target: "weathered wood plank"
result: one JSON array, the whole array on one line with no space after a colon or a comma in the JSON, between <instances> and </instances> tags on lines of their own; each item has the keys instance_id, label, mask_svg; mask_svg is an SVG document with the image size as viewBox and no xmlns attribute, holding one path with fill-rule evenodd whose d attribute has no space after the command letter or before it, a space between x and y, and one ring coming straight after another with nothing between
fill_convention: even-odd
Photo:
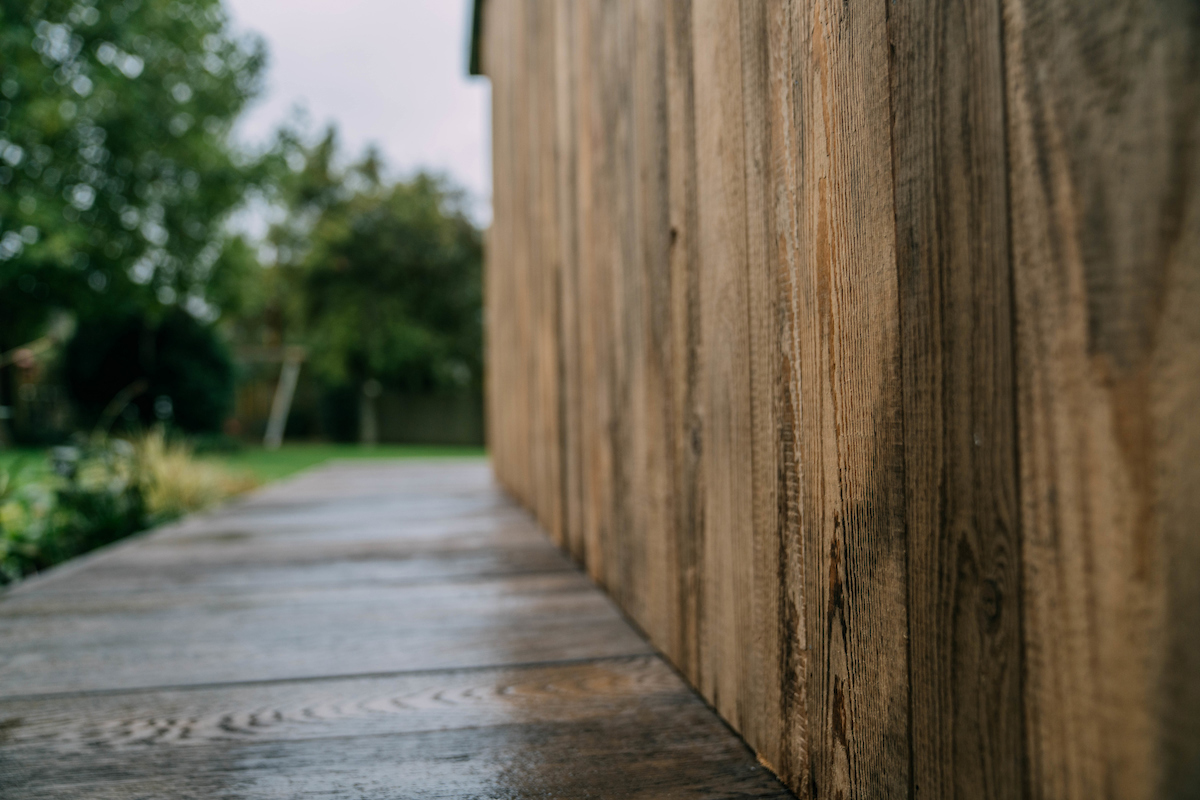
<instances>
[{"instance_id":1,"label":"weathered wood plank","mask_svg":"<svg viewBox=\"0 0 1200 800\"><path fill-rule=\"evenodd\" d=\"M699 687L724 717L738 726L754 713L746 705L743 654L751 644L747 600L753 593L753 527L752 480L748 470L752 448L748 315L746 199L739 4L710 2L694 6L693 42L699 239L700 319L706 335L700 363L700 391L704 430L704 571L698 586L702 601Z\"/></svg>"},{"instance_id":2,"label":"weathered wood plank","mask_svg":"<svg viewBox=\"0 0 1200 800\"><path fill-rule=\"evenodd\" d=\"M188 747L216 743L247 744L256 742L372 736L520 723L584 721L626 712L642 705L665 710L699 700L658 657L643 656L563 665L440 671L362 678L290 680L173 689L106 692L33 699L13 698L0 701L4 752L10 756L16 747L67 756L95 749L130 752L149 747Z\"/></svg>"},{"instance_id":3,"label":"weathered wood plank","mask_svg":"<svg viewBox=\"0 0 1200 800\"><path fill-rule=\"evenodd\" d=\"M800 500L806 595L807 687L811 790L815 796L877 797L906 795L909 789L907 614L898 298L895 273L886 7L811 0L793 5L797 73L802 229L794 283L799 375L799 458L804 470Z\"/></svg>"},{"instance_id":4,"label":"weathered wood plank","mask_svg":"<svg viewBox=\"0 0 1200 800\"><path fill-rule=\"evenodd\" d=\"M1196 194L1200 114L1200 16L1182 0L1131 0L1097 6L1077 0L991 0L963 5L934 0L861 6L825 0L588 2L571 10L569 76L556 61L558 94L572 98L571 166L575 238L578 378L578 448L579 514L565 538L627 611L791 786L815 796L1183 796L1200 781L1200 541L1192 534L1200 514L1200 424L1192 411L1200 405L1200 219ZM504 224L530 225L526 207ZM508 290L529 291L517 274Z\"/></svg>"},{"instance_id":5,"label":"weathered wood plank","mask_svg":"<svg viewBox=\"0 0 1200 800\"><path fill-rule=\"evenodd\" d=\"M560 400L561 383L559 354L561 259L559 255L558 206L556 193L558 174L556 143L557 103L555 65L555 40L557 7L553 3L527 2L525 6L529 61L522 73L529 84L530 139L527 143L531 167L532 219L530 244L535 318L533 350L536 388L532 422L534 429L533 441L534 477L540 518L556 543L563 544L561 420L562 412Z\"/></svg>"},{"instance_id":6,"label":"weathered wood plank","mask_svg":"<svg viewBox=\"0 0 1200 800\"><path fill-rule=\"evenodd\" d=\"M605 7L597 0L588 0L577 9L578 38L579 118L582 142L578 154L580 257L580 294L588 300L580 306L580 334L589 345L581 351L582 447L585 473L583 531L585 562L589 574L602 583L608 570L607 553L610 548L613 500L613 454L612 425L614 417L612 388L612 282L608 271L613 269L611 242L614 236L612 172L618 168L608 143L612 141L613 110L604 67L610 25L605 18Z\"/></svg>"},{"instance_id":7,"label":"weathered wood plank","mask_svg":"<svg viewBox=\"0 0 1200 800\"><path fill-rule=\"evenodd\" d=\"M791 795L722 727L717 726L724 740L682 751L678 743L680 727L697 723L687 715L677 715L669 721L640 717L599 721L582 731L574 724L536 724L477 730L435 731L421 734L257 744L234 748L218 745L119 757L94 756L80 771L71 761L55 762L51 772L42 763L34 773L14 770L10 779L26 800L124 800L147 797L169 797L184 800L238 799L287 800L301 796L329 800L386 800L397 797L398 786L413 800L453 800L466 797L550 797L577 800L596 797L600 786L606 798L649 800L666 797L687 797L702 800L736 800L740 798L786 798Z\"/></svg>"},{"instance_id":8,"label":"weathered wood plank","mask_svg":"<svg viewBox=\"0 0 1200 800\"><path fill-rule=\"evenodd\" d=\"M36 593L0 605L0 688L3 696L100 688L107 689L401 671L564 660L645 653L648 649L611 606L578 572L432 584L243 592L228 597L146 592L133 595L41 598Z\"/></svg>"},{"instance_id":9,"label":"weathered wood plank","mask_svg":"<svg viewBox=\"0 0 1200 800\"><path fill-rule=\"evenodd\" d=\"M384 542L328 546L246 548L231 544L232 553L222 553L220 543L187 551L189 563L179 563L177 551L165 551L161 548L139 548L117 559L102 560L67 581L56 581L38 592L41 598L56 593L72 597L99 594L124 594L149 592L200 593L281 590L305 587L423 584L482 577L494 578L535 573L572 572L578 569L560 552L544 548L544 540L516 546L490 545L481 536L463 537L443 551L432 541L419 550L407 545L391 546Z\"/></svg>"},{"instance_id":10,"label":"weathered wood plank","mask_svg":"<svg viewBox=\"0 0 1200 800\"><path fill-rule=\"evenodd\" d=\"M639 435L644 431L646 415L643 366L645 333L640 309L645 287L639 253L637 206L638 176L634 68L637 55L636 5L632 2L602 4L602 42L605 102L610 118L606 136L611 165L609 180L611 211L608 246L608 281L611 298L611 387L614 415L609 433L613 455L613 476L610 535L606 545L605 586L634 619L644 615L645 569L645 530L641 523L647 478L642 457L646 444Z\"/></svg>"},{"instance_id":11,"label":"weathered wood plank","mask_svg":"<svg viewBox=\"0 0 1200 800\"><path fill-rule=\"evenodd\" d=\"M502 396L491 388L508 385L522 379L514 371L512 363L521 344L513 336L514 321L510 313L512 293L518 291L511 265L511 241L518 219L512 196L514 161L511 122L513 113L511 51L508 40L510 17L509 0L491 0L483 6L486 43L482 50L485 71L492 77L492 149L493 222L485 240L486 256L484 268L485 327L487 436L498 478L515 496L520 497L518 459L521 453L519 416L523 410L516 401L520 395L517 389Z\"/></svg>"},{"instance_id":12,"label":"weathered wood plank","mask_svg":"<svg viewBox=\"0 0 1200 800\"><path fill-rule=\"evenodd\" d=\"M581 296L579 264L580 250L579 201L579 109L576 91L579 84L576 56L577 40L577 4L571 0L557 0L554 39L556 193L559 240L557 252L560 262L558 358L561 378L560 410L561 488L565 547L577 561L582 561L585 554L583 535L583 484L584 480L581 363L583 353L580 322L581 306L587 299Z\"/></svg>"},{"instance_id":13,"label":"weathered wood plank","mask_svg":"<svg viewBox=\"0 0 1200 800\"><path fill-rule=\"evenodd\" d=\"M1017 798L1023 793L1019 555L1009 250L1002 41L999 1L964 4L928 0L894 6L889 16L897 248L904 388L904 467L908 540L908 598L914 790L917 797Z\"/></svg>"},{"instance_id":14,"label":"weathered wood plank","mask_svg":"<svg viewBox=\"0 0 1200 800\"><path fill-rule=\"evenodd\" d=\"M776 434L775 474L776 490L774 507L755 511L775 515L778 577L775 583L779 603L775 622L778 629L777 674L779 682L779 738L771 765L790 787L811 787L807 687L807 631L805 623L805 569L801 515L801 434L800 404L801 394L798 338L801 320L797 320L799 261L803 233L800 201L802 169L800 139L804 121L800 115L797 47L791 4L786 0L774 0L766 4L766 73L768 145L765 207L770 223L769 254L774 282L775 370L773 393Z\"/></svg>"},{"instance_id":15,"label":"weathered wood plank","mask_svg":"<svg viewBox=\"0 0 1200 800\"><path fill-rule=\"evenodd\" d=\"M755 676L742 687L746 711L740 730L770 765L781 764L783 743L781 637L781 529L778 474L782 457L778 400L780 365L779 293L772 174L775 144L772 129L776 121L769 70L772 52L768 27L771 4L754 0L742 0L739 10L739 33L741 40L743 151L742 160L745 177L746 289L746 335L748 347L749 434L747 452L740 457L742 470L749 466L751 530L749 545L750 565L749 590L739 597L741 622L748 634L749 644L743 652L742 675Z\"/></svg>"},{"instance_id":16,"label":"weathered wood plank","mask_svg":"<svg viewBox=\"0 0 1200 800\"><path fill-rule=\"evenodd\" d=\"M1200 513L1200 367L1200 82L1200 19L1193 4L1166 2L1092 4L1068 0L1005 0L1017 360L1026 642L1026 706L1031 790L1034 798L1181 797L1194 795L1200 780L1200 638L1200 540L1195 535Z\"/></svg>"},{"instance_id":17,"label":"weathered wood plank","mask_svg":"<svg viewBox=\"0 0 1200 800\"><path fill-rule=\"evenodd\" d=\"M537 339L537 292L533 247L537 232L530 223L536 198L533 189L533 162L536 157L531 145L536 120L532 117L533 103L530 82L531 49L536 46L528 29L528 1L511 0L506 14L509 18L508 26L512 113L510 129L513 168L509 177L512 182L510 198L522 215L521 224L512 230L509 268L512 272L517 291L510 297L515 350L511 355L521 386L514 400L519 416L520 492L525 504L540 514L545 512L540 503L537 468L539 458L537 434L541 420L537 403L538 381L537 364L540 348Z\"/></svg>"},{"instance_id":18,"label":"weathered wood plank","mask_svg":"<svg viewBox=\"0 0 1200 800\"><path fill-rule=\"evenodd\" d=\"M607 105L612 116L608 148L616 169L609 182L613 212L610 247L612 296L611 389L617 414L609 431L613 460L611 525L603 578L628 614L657 639L668 640L678 615L677 568L672 500L671 375L669 240L667 185L666 97L664 9L656 2L616 4L605 10L605 73L617 73L606 83Z\"/></svg>"},{"instance_id":19,"label":"weathered wood plank","mask_svg":"<svg viewBox=\"0 0 1200 800\"><path fill-rule=\"evenodd\" d=\"M439 673L400 677L223 687L181 691L127 693L33 701L0 702L0 796L30 798L128 798L167 794L172 797L395 797L575 797L656 798L786 797L790 796L657 657L548 668Z\"/></svg>"},{"instance_id":20,"label":"weathered wood plank","mask_svg":"<svg viewBox=\"0 0 1200 800\"><path fill-rule=\"evenodd\" d=\"M686 0L668 0L665 7L664 38L667 144L668 241L670 293L671 407L671 480L673 548L677 561L674 585L669 588L675 593L672 637L658 644L693 683L698 682L700 598L698 579L703 570L703 507L701 492L702 421L700 416L698 375L701 350L699 312L699 235L692 39L692 4Z\"/></svg>"}]
</instances>

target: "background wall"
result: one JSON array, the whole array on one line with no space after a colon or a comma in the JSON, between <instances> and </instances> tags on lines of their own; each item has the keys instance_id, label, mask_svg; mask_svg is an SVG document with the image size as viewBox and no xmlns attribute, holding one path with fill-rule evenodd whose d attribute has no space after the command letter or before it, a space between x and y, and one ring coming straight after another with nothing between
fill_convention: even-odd
<instances>
[{"instance_id":1,"label":"background wall","mask_svg":"<svg viewBox=\"0 0 1200 800\"><path fill-rule=\"evenodd\" d=\"M485 0L480 56L493 85L494 209L486 276L489 383L488 430L498 475L801 797L1194 797L1200 782L1200 234L1200 13L1194 3L1168 0L902 0L867 3L814 0Z\"/></svg>"},{"instance_id":2,"label":"background wall","mask_svg":"<svg viewBox=\"0 0 1200 800\"><path fill-rule=\"evenodd\" d=\"M391 444L480 445L484 443L484 412L478 392L465 391L422 394L406 394L386 387L378 398L376 407L378 442ZM301 371L286 426L286 439L293 441L359 442L360 437L361 396L357 387L328 387L305 365ZM238 435L251 442L261 442L266 429L279 378L279 364L242 364L233 417Z\"/></svg>"}]
</instances>

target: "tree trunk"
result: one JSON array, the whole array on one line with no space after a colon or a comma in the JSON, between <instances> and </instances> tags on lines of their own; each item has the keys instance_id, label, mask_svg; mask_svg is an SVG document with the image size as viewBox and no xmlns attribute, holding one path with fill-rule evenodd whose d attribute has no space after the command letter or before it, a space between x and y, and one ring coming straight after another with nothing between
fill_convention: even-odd
<instances>
[{"instance_id":1,"label":"tree trunk","mask_svg":"<svg viewBox=\"0 0 1200 800\"><path fill-rule=\"evenodd\" d=\"M377 401L382 389L378 381L373 379L368 379L363 383L360 398L359 429L359 441L362 446L375 446L378 442L378 424Z\"/></svg>"}]
</instances>

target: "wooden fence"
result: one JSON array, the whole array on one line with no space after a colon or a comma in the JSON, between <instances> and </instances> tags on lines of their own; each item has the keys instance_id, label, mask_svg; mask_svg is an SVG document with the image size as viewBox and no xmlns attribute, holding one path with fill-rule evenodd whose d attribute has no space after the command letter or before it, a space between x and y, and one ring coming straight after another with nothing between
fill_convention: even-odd
<instances>
[{"instance_id":1,"label":"wooden fence","mask_svg":"<svg viewBox=\"0 0 1200 800\"><path fill-rule=\"evenodd\" d=\"M484 0L477 39L479 63L493 85L494 208L486 278L491 447L498 475L800 797L1132 798L1200 796L1200 6L1184 0Z\"/></svg>"}]
</instances>

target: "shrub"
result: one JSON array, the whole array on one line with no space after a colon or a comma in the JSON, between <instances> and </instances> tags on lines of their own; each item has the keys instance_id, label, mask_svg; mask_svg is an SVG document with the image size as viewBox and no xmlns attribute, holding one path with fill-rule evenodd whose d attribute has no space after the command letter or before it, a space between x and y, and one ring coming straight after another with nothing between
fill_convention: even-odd
<instances>
[{"instance_id":1,"label":"shrub","mask_svg":"<svg viewBox=\"0 0 1200 800\"><path fill-rule=\"evenodd\" d=\"M64 354L64 383L82 419L87 425L108 424L104 413L117 414L127 398L125 424L148 426L165 422L189 433L210 433L219 431L233 404L235 374L232 357L214 329L177 308L156 324L132 313L82 319Z\"/></svg>"},{"instance_id":2,"label":"shrub","mask_svg":"<svg viewBox=\"0 0 1200 800\"><path fill-rule=\"evenodd\" d=\"M146 510L141 487L137 479L132 446L118 440L98 446L53 448L54 471L51 476L36 480L24 479L19 467L3 472L0 495L0 582L11 581L122 538L146 527Z\"/></svg>"},{"instance_id":3,"label":"shrub","mask_svg":"<svg viewBox=\"0 0 1200 800\"><path fill-rule=\"evenodd\" d=\"M160 427L130 442L115 437L51 450L53 472L41 477L31 477L19 466L0 471L0 586L160 523L212 505L258 484L252 477L230 474L214 465L197 461L185 443L168 441Z\"/></svg>"},{"instance_id":4,"label":"shrub","mask_svg":"<svg viewBox=\"0 0 1200 800\"><path fill-rule=\"evenodd\" d=\"M47 485L27 480L21 464L0 469L0 586L37 570L42 563L39 544L50 525L50 516L54 506L54 493Z\"/></svg>"}]
</instances>

